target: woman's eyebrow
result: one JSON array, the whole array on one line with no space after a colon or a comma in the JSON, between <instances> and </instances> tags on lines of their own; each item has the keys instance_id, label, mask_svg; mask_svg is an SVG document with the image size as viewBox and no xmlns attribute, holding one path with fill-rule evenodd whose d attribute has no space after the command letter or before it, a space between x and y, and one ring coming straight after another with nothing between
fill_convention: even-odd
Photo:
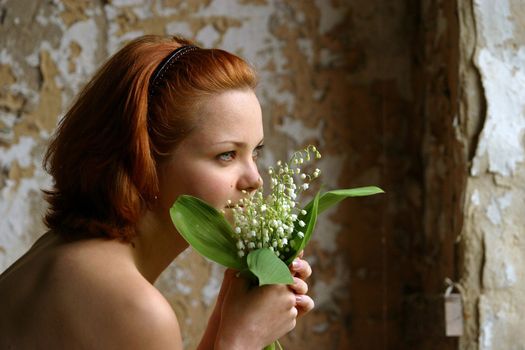
<instances>
[{"instance_id":1,"label":"woman's eyebrow","mask_svg":"<svg viewBox=\"0 0 525 350\"><path fill-rule=\"evenodd\" d=\"M238 147L245 147L247 144L244 142L229 140L225 140L227 141L222 141L214 143L213 144L213 145L228 144L232 144ZM262 145L264 142L264 138L259 141L258 146Z\"/></svg>"}]
</instances>

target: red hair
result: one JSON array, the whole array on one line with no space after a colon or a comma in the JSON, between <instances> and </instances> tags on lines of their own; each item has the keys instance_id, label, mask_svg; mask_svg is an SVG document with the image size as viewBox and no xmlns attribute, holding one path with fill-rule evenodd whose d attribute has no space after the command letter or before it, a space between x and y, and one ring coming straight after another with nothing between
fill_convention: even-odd
<instances>
[{"instance_id":1,"label":"red hair","mask_svg":"<svg viewBox=\"0 0 525 350\"><path fill-rule=\"evenodd\" d=\"M76 234L117 238L128 241L135 235L135 224L158 193L157 166L198 123L198 119L192 113L205 96L235 89L254 89L256 82L255 72L244 60L226 51L215 49L197 49L180 56L165 73L153 96L148 95L150 78L161 61L179 46L192 44L184 39L148 35L133 40L114 55L103 65L79 95L70 109L61 121L44 158L44 166L54 179L54 189L44 191L50 206L43 222L50 228L67 235Z\"/></svg>"}]
</instances>

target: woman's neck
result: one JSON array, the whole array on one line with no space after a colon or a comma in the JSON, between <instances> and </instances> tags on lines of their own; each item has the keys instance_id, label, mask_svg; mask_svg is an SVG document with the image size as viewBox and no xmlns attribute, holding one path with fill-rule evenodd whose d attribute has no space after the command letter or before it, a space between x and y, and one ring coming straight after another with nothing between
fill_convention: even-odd
<instances>
[{"instance_id":1,"label":"woman's neck","mask_svg":"<svg viewBox=\"0 0 525 350\"><path fill-rule=\"evenodd\" d=\"M152 285L159 276L178 255L188 247L188 244L176 230L170 220L161 220L155 212L147 211L137 225L137 235L132 241L130 245L135 262L139 271Z\"/></svg>"}]
</instances>

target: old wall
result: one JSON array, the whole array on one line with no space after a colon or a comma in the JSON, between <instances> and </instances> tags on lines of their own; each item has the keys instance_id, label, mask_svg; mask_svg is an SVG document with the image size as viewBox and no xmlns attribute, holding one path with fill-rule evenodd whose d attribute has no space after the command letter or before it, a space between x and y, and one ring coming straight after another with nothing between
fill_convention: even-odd
<instances>
[{"instance_id":1,"label":"old wall","mask_svg":"<svg viewBox=\"0 0 525 350\"><path fill-rule=\"evenodd\" d=\"M236 52L251 61L261 74L257 92L264 112L267 150L262 165L271 163L306 143L316 143L322 152L323 183L329 188L378 184L387 190L388 196L348 201L320 218L318 231L306 254L315 271L310 285L317 309L301 321L295 331L282 342L288 349L400 349L426 342L442 349L448 344L440 331L427 335L442 314L428 320L428 310L436 310L433 300L441 290L443 278L453 271L450 244L456 224L452 220L458 192L453 177L442 169L462 164L445 160L454 151L450 128L442 128L441 116L455 109L450 103L456 93L441 94L455 84L454 76L439 80L454 56L455 8L445 1L334 0L330 1L231 0L155 1L119 0L94 2L66 0L42 1L0 0L0 12L0 226L0 271L9 265L43 232L41 217L46 208L39 191L52 183L40 166L43 151L58 119L74 96L100 63L127 40L146 33L183 34L207 47L216 46ZM163 275L157 284L177 312L187 348L195 348L220 284L221 270L188 250ZM431 166L425 167L427 158L438 161L440 173ZM443 200L430 200L432 191L442 193ZM449 208L438 216L441 203ZM449 144L450 148L439 148L441 141Z\"/></svg>"},{"instance_id":2,"label":"old wall","mask_svg":"<svg viewBox=\"0 0 525 350\"><path fill-rule=\"evenodd\" d=\"M459 4L462 36L460 72L463 92L461 102L462 127L468 136L470 169L466 186L464 228L461 236L462 256L462 284L465 290L466 333L460 344L462 349L522 349L525 343L523 306L525 302L525 218L523 214L525 207L524 131L525 127L525 67L523 63L525 56L525 6L522 1L508 0L497 1L481 0L461 0Z\"/></svg>"}]
</instances>

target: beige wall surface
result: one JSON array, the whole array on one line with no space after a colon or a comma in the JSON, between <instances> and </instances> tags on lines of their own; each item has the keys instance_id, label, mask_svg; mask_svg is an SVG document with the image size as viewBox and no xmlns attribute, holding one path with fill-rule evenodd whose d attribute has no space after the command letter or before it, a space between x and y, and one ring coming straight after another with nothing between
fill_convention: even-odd
<instances>
[{"instance_id":1,"label":"beige wall surface","mask_svg":"<svg viewBox=\"0 0 525 350\"><path fill-rule=\"evenodd\" d=\"M381 184L381 145L378 130L384 127L381 105L383 91L393 92L392 105L401 105L388 112L393 115L402 115L411 93L407 79L409 58L403 37L406 30L402 18L406 7L378 1L364 3L349 1L196 0L191 1L171 0L144 1L130 0L96 1L56 0L52 1L4 0L0 2L0 167L0 270L4 269L23 253L44 230L41 219L46 207L39 189L51 187L51 181L41 168L42 154L57 122L75 95L102 62L128 40L143 34L178 34L192 38L205 47L220 47L237 53L253 63L260 75L260 84L257 90L264 112L267 150L263 160L263 166L285 157L292 151L309 143L317 144L322 152L323 183L329 188ZM351 325L360 328L381 329L385 316L381 311L381 287L366 302L378 310L369 318L360 300L350 300L351 263L360 266L358 281L371 287L381 273L379 267L367 268L365 261L381 261L379 249L371 255L363 255L356 249L353 263L348 258L350 232L361 232L363 246L372 242L378 247L385 232L379 229L378 200L366 200L328 213L321 219L318 232L306 254L316 271L310 285L318 307L282 343L289 348L318 349L321 343L327 348L346 348L352 342L380 344L384 340L367 336L348 337ZM180 320L185 343L190 350L198 342L221 281L222 270L188 250L163 274L157 284L174 308Z\"/></svg>"},{"instance_id":2,"label":"beige wall surface","mask_svg":"<svg viewBox=\"0 0 525 350\"><path fill-rule=\"evenodd\" d=\"M124 43L143 34L179 34L196 40L201 46L225 48L244 57L255 66L261 79L257 91L263 110L266 148L261 167L287 157L292 151L308 143L316 144L324 155L318 166L323 170L322 182L327 189L375 184L387 189L387 196L347 201L322 216L306 255L315 270L309 285L317 306L282 343L289 349L497 349L522 349L524 344L525 264L524 168L525 90L525 7L521 0L405 0L401 1L381 0L152 0L74 1L0 0L0 272L20 256L45 229L40 221L46 209L40 190L53 184L41 167L42 154L60 117L98 66ZM196 347L221 282L222 270L189 250L176 259L156 283L178 315L187 349ZM465 334L458 341L444 336L442 296L445 276L458 282L463 292Z\"/></svg>"},{"instance_id":3,"label":"beige wall surface","mask_svg":"<svg viewBox=\"0 0 525 350\"><path fill-rule=\"evenodd\" d=\"M466 334L461 340L461 349L525 349L525 334L523 330L525 319L525 195L525 147L524 143L525 115L525 2L517 0L474 0L459 2L462 36L461 72L464 95L462 101L461 125L466 131L478 135L468 143L471 150L469 161L470 166L466 188L463 231L460 237L463 253L462 273L461 283L464 288Z\"/></svg>"}]
</instances>

